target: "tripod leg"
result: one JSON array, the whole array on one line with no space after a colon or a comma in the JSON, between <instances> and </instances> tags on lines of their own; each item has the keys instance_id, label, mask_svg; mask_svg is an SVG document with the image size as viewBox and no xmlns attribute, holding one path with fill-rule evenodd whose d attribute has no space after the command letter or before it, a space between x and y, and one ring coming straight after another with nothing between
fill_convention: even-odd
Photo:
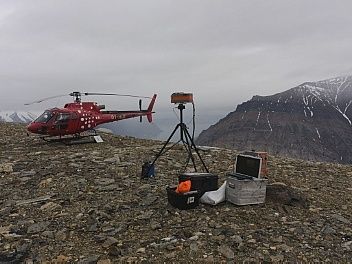
<instances>
[{"instance_id":1,"label":"tripod leg","mask_svg":"<svg viewBox=\"0 0 352 264\"><path fill-rule=\"evenodd\" d=\"M178 124L174 129L173 131L159 152L154 159L150 166L150 168L154 165L157 160L162 154L167 145L170 141L177 130L180 126L180 124ZM148 172L149 174L149 169Z\"/></svg>"},{"instance_id":2,"label":"tripod leg","mask_svg":"<svg viewBox=\"0 0 352 264\"><path fill-rule=\"evenodd\" d=\"M192 139L192 138L187 129L185 129L185 134L187 139L187 136L190 142L191 142L191 146L193 147L201 162L206 171L206 172L210 172L209 171L200 155L198 150L193 140Z\"/></svg>"},{"instance_id":3,"label":"tripod leg","mask_svg":"<svg viewBox=\"0 0 352 264\"><path fill-rule=\"evenodd\" d=\"M192 161L192 163L195 170L197 173L197 170L194 158L192 152L192 145L191 145L188 137L186 133L187 129L184 124L182 127L181 125L181 129L184 134L185 134L185 135L184 139L185 137L186 142L184 141L183 141L186 148L188 152L188 155L186 167L188 165L190 158Z\"/></svg>"}]
</instances>

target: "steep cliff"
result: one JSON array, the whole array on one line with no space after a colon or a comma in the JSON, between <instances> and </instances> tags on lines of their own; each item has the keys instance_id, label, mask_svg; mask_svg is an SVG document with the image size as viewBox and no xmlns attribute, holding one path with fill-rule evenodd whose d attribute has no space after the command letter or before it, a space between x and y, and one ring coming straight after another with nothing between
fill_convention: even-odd
<instances>
[{"instance_id":1,"label":"steep cliff","mask_svg":"<svg viewBox=\"0 0 352 264\"><path fill-rule=\"evenodd\" d=\"M352 76L347 76L316 82L307 82L281 93L270 96L255 96L250 100L237 106L236 110L200 134L197 143L205 145L229 147L236 149L251 149L264 150L274 154L290 157L312 160L328 161L344 163L352 163L352 122Z\"/></svg>"}]
</instances>

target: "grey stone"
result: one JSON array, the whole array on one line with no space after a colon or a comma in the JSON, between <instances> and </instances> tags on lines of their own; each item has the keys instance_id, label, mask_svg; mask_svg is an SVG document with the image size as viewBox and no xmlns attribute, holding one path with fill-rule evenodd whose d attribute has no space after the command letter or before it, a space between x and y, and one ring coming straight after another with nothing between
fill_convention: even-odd
<instances>
[{"instance_id":1,"label":"grey stone","mask_svg":"<svg viewBox=\"0 0 352 264\"><path fill-rule=\"evenodd\" d=\"M136 253L139 254L145 254L146 250L143 246L142 248L137 249Z\"/></svg>"},{"instance_id":2,"label":"grey stone","mask_svg":"<svg viewBox=\"0 0 352 264\"><path fill-rule=\"evenodd\" d=\"M190 251L193 252L198 252L199 248L198 249L198 244L196 242L192 242L190 245Z\"/></svg>"},{"instance_id":3,"label":"grey stone","mask_svg":"<svg viewBox=\"0 0 352 264\"><path fill-rule=\"evenodd\" d=\"M99 256L93 255L94 256L89 256L83 259L78 262L80 264L96 264L98 262L99 258Z\"/></svg>"},{"instance_id":4,"label":"grey stone","mask_svg":"<svg viewBox=\"0 0 352 264\"><path fill-rule=\"evenodd\" d=\"M108 248L118 243L118 240L116 238L112 237L107 237L103 244L102 243L102 247L107 248Z\"/></svg>"},{"instance_id":5,"label":"grey stone","mask_svg":"<svg viewBox=\"0 0 352 264\"><path fill-rule=\"evenodd\" d=\"M115 182L115 180L111 178L99 178L94 180L96 184L101 185L109 185Z\"/></svg>"},{"instance_id":6,"label":"grey stone","mask_svg":"<svg viewBox=\"0 0 352 264\"><path fill-rule=\"evenodd\" d=\"M12 173L13 171L13 164L9 163L3 163L1 164L0 165L0 173Z\"/></svg>"},{"instance_id":7,"label":"grey stone","mask_svg":"<svg viewBox=\"0 0 352 264\"><path fill-rule=\"evenodd\" d=\"M36 171L32 170L30 171L21 171L20 173L20 177L30 177L36 175Z\"/></svg>"},{"instance_id":8,"label":"grey stone","mask_svg":"<svg viewBox=\"0 0 352 264\"><path fill-rule=\"evenodd\" d=\"M39 222L31 225L28 227L27 232L29 234L33 234L45 231L48 227L50 224L50 222L48 221L42 221L44 222Z\"/></svg>"},{"instance_id":9,"label":"grey stone","mask_svg":"<svg viewBox=\"0 0 352 264\"><path fill-rule=\"evenodd\" d=\"M43 237L51 239L54 239L55 237L55 233L52 231L44 231L43 233L42 231L42 235L41 233L42 237Z\"/></svg>"},{"instance_id":10,"label":"grey stone","mask_svg":"<svg viewBox=\"0 0 352 264\"><path fill-rule=\"evenodd\" d=\"M329 235L336 234L336 230L329 225L325 225L321 230L321 233L325 235Z\"/></svg>"},{"instance_id":11,"label":"grey stone","mask_svg":"<svg viewBox=\"0 0 352 264\"><path fill-rule=\"evenodd\" d=\"M238 235L235 235L232 237L235 243L239 244L243 242L243 241L242 237Z\"/></svg>"},{"instance_id":12,"label":"grey stone","mask_svg":"<svg viewBox=\"0 0 352 264\"><path fill-rule=\"evenodd\" d=\"M221 245L218 250L226 259L234 259L234 257L235 255L233 250L227 246L225 245Z\"/></svg>"},{"instance_id":13,"label":"grey stone","mask_svg":"<svg viewBox=\"0 0 352 264\"><path fill-rule=\"evenodd\" d=\"M331 215L332 218L338 220L338 221L343 223L346 224L350 224L351 222L351 221L342 216L338 214L335 214Z\"/></svg>"}]
</instances>

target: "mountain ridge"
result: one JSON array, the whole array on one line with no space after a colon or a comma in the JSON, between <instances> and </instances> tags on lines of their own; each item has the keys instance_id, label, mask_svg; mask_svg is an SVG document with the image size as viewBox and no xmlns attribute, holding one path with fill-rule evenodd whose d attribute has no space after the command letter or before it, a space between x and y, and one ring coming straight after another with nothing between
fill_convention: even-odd
<instances>
[{"instance_id":1,"label":"mountain ridge","mask_svg":"<svg viewBox=\"0 0 352 264\"><path fill-rule=\"evenodd\" d=\"M351 121L352 117L352 76L345 76L314 82L307 82L277 94L266 96L253 96L251 100L238 105L235 111L230 113L216 124L201 132L196 143L206 145L232 147L236 149L258 149L289 157L333 162L352 163L352 141L349 136L352 131Z\"/></svg>"}]
</instances>

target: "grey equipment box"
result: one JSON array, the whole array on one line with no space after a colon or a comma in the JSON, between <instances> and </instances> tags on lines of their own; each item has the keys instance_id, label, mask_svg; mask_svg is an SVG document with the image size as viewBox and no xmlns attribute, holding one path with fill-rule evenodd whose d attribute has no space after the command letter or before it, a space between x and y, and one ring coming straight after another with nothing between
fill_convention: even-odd
<instances>
[{"instance_id":1,"label":"grey equipment box","mask_svg":"<svg viewBox=\"0 0 352 264\"><path fill-rule=\"evenodd\" d=\"M236 205L242 205L257 204L264 203L266 194L267 179L263 178L247 177L237 177L241 175L236 175L236 173L230 173L228 175L226 187L226 200Z\"/></svg>"},{"instance_id":2,"label":"grey equipment box","mask_svg":"<svg viewBox=\"0 0 352 264\"><path fill-rule=\"evenodd\" d=\"M257 204L264 203L266 194L267 179L263 178L260 178L260 175L262 159L261 158L248 155L237 155L234 173L229 173L227 178L226 191L226 200L236 205L242 205Z\"/></svg>"}]
</instances>

